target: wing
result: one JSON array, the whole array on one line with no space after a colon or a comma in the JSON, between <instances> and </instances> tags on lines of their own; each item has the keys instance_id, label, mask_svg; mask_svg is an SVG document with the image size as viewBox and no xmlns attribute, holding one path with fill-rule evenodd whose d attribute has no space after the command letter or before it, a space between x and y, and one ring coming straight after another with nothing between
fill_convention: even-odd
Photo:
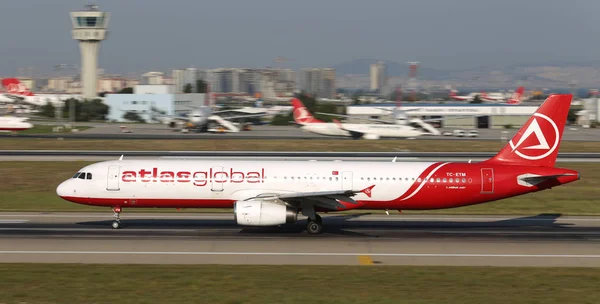
<instances>
[{"instance_id":1,"label":"wing","mask_svg":"<svg viewBox=\"0 0 600 304\"><path fill-rule=\"evenodd\" d=\"M352 198L354 196L359 193L362 193L370 197L375 184L362 190L345 190L327 191L305 192L301 192L278 194L261 194L254 198L269 199L278 199L294 206L300 206L301 203L307 203L319 207L332 210L340 210L347 209L349 207L339 202L344 202L353 205L358 205L359 203Z\"/></svg>"},{"instance_id":2,"label":"wing","mask_svg":"<svg viewBox=\"0 0 600 304\"><path fill-rule=\"evenodd\" d=\"M266 113L262 113L260 114L250 114L246 115L228 116L218 116L225 120L236 119L244 118L261 117L269 115ZM212 113L213 115L215 114L213 113Z\"/></svg>"}]
</instances>

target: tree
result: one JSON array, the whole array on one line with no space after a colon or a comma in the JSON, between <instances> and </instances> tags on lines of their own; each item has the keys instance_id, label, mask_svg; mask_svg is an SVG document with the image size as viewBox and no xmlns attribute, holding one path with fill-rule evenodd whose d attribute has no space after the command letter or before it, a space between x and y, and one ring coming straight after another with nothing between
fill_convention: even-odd
<instances>
[{"instance_id":1,"label":"tree","mask_svg":"<svg viewBox=\"0 0 600 304\"><path fill-rule=\"evenodd\" d=\"M49 117L55 117L56 113L55 112L55 107L49 102L46 103L46 104L41 107L40 115L42 116Z\"/></svg>"},{"instance_id":2,"label":"tree","mask_svg":"<svg viewBox=\"0 0 600 304\"><path fill-rule=\"evenodd\" d=\"M141 123L145 123L145 120L135 112L129 111L123 115L123 118L127 120Z\"/></svg>"},{"instance_id":3,"label":"tree","mask_svg":"<svg viewBox=\"0 0 600 304\"><path fill-rule=\"evenodd\" d=\"M206 93L208 92L207 83L201 79L197 79L199 80L196 80L196 93Z\"/></svg>"},{"instance_id":4,"label":"tree","mask_svg":"<svg viewBox=\"0 0 600 304\"><path fill-rule=\"evenodd\" d=\"M65 105L63 108L63 117L68 118L71 107L74 106L75 108L75 121L105 120L107 115L109 111L109 107L105 104L100 99L96 99L88 101L81 101L77 99L72 98L64 101Z\"/></svg>"},{"instance_id":5,"label":"tree","mask_svg":"<svg viewBox=\"0 0 600 304\"><path fill-rule=\"evenodd\" d=\"M127 88L124 88L117 93L121 94L133 94L133 88L129 87L125 87Z\"/></svg>"},{"instance_id":6,"label":"tree","mask_svg":"<svg viewBox=\"0 0 600 304\"><path fill-rule=\"evenodd\" d=\"M185 85L183 89L183 93L192 93L192 85L189 83L185 84Z\"/></svg>"}]
</instances>

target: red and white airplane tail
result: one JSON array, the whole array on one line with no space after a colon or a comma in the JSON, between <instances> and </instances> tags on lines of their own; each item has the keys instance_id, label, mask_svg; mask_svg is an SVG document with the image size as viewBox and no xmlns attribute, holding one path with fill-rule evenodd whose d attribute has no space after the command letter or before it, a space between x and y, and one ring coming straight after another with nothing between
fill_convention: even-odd
<instances>
[{"instance_id":1,"label":"red and white airplane tail","mask_svg":"<svg viewBox=\"0 0 600 304\"><path fill-rule=\"evenodd\" d=\"M553 167L556 161L560 143L567 118L572 99L572 94L563 94L559 95L551 95L546 100L499 153L495 156L486 162L491 163L512 165Z\"/></svg>"},{"instance_id":2,"label":"red and white airplane tail","mask_svg":"<svg viewBox=\"0 0 600 304\"><path fill-rule=\"evenodd\" d=\"M524 93L524 89L525 90L523 86L521 86L517 88L511 97L506 103L509 104L520 104L522 101L522 97Z\"/></svg>"},{"instance_id":3,"label":"red and white airplane tail","mask_svg":"<svg viewBox=\"0 0 600 304\"><path fill-rule=\"evenodd\" d=\"M297 98L293 98L291 101L293 108L293 114L294 120L297 124L316 123L323 123L323 121L316 119L308 110L301 101Z\"/></svg>"},{"instance_id":4,"label":"red and white airplane tail","mask_svg":"<svg viewBox=\"0 0 600 304\"><path fill-rule=\"evenodd\" d=\"M25 96L34 96L34 94L23 84L16 78L6 78L2 80L2 85L6 92L6 93L14 95Z\"/></svg>"}]
</instances>

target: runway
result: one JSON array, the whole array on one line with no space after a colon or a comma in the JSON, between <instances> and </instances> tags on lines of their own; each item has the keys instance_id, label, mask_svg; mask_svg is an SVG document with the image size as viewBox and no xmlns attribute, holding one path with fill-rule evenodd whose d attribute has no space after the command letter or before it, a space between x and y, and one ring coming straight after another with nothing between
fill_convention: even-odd
<instances>
[{"instance_id":1,"label":"runway","mask_svg":"<svg viewBox=\"0 0 600 304\"><path fill-rule=\"evenodd\" d=\"M316 140L320 139L335 140L354 140L348 137L334 137L321 135L304 131L297 126L284 126L262 125L253 126L251 131L245 131L234 133L182 133L165 125L157 124L129 124L107 123L77 123L76 125L93 127L86 130L74 133L48 134L8 134L0 133L0 138L58 138L81 139L122 139L126 140L137 139L254 139L269 139L274 140L297 139ZM463 141L482 140L504 140L501 138L511 138L519 129L478 129L479 137L470 138L447 136L420 136L419 139L428 140L459 140ZM563 141L600 141L600 129L570 128L564 130ZM124 125L133 133L122 133L120 127ZM460 128L441 128L439 132L452 131ZM399 140L394 138L382 138L379 140ZM40 124L54 124L49 122Z\"/></svg>"},{"instance_id":2,"label":"runway","mask_svg":"<svg viewBox=\"0 0 600 304\"><path fill-rule=\"evenodd\" d=\"M112 214L108 209L106 213L0 213L0 262L79 263L220 264L275 264L354 265L440 265L600 267L600 217L564 217L553 214L525 217L424 215L340 214L323 215L324 233L320 235L308 235L304 230L304 220L281 227L242 227L235 225L232 214L164 213L123 212L122 219L125 228L118 230L111 230Z\"/></svg>"}]
</instances>

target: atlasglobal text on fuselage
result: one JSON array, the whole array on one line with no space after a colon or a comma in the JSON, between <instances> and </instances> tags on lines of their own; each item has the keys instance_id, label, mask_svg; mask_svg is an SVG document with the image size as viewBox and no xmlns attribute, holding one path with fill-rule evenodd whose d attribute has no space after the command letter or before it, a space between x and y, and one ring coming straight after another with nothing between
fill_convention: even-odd
<instances>
[{"instance_id":1,"label":"atlasglobal text on fuselage","mask_svg":"<svg viewBox=\"0 0 600 304\"><path fill-rule=\"evenodd\" d=\"M113 228L121 227L119 215L123 208L233 208L234 218L238 224L252 226L272 226L296 222L299 214L307 216L307 232L319 234L322 230L322 221L319 212L333 212L353 209L392 210L422 210L459 207L488 202L542 190L576 181L580 177L577 171L554 167L571 101L571 95L551 95L497 155L488 160L480 162L409 162L299 161L279 160L275 161L233 160L186 160L180 159L140 160L122 159L97 163L85 167L57 187L57 194L64 199L75 203L113 208L115 219Z\"/></svg>"}]
</instances>

